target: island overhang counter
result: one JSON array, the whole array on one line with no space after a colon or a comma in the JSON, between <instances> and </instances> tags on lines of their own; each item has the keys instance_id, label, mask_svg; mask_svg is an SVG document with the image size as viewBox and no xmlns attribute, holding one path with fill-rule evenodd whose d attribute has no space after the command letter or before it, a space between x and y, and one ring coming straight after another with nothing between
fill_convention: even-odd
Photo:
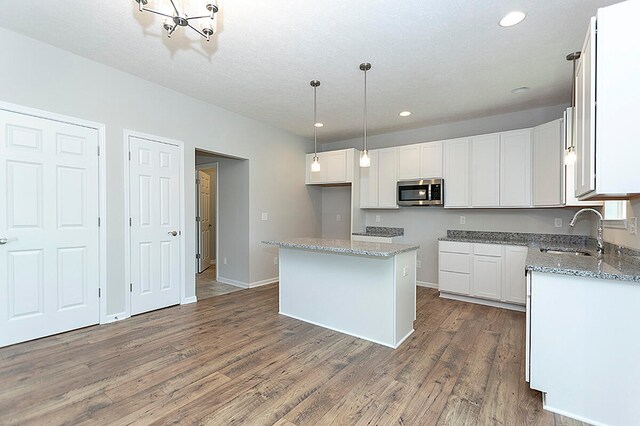
<instances>
[{"instance_id":1,"label":"island overhang counter","mask_svg":"<svg viewBox=\"0 0 640 426\"><path fill-rule=\"evenodd\" d=\"M279 267L280 271L279 296L280 314L387 346L395 349L412 333L416 312L416 256L418 245L361 242L346 240L307 238L296 238L277 241L262 241L266 244L279 246Z\"/></svg>"}]
</instances>

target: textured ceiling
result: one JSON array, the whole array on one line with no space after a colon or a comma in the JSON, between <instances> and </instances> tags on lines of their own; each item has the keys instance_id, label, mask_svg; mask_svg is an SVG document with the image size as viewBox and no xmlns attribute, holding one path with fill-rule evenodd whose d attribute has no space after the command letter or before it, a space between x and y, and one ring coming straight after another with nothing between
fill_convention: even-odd
<instances>
[{"instance_id":1,"label":"textured ceiling","mask_svg":"<svg viewBox=\"0 0 640 426\"><path fill-rule=\"evenodd\" d=\"M396 2L373 0L325 1L293 0L219 0L218 33L209 44L178 29L168 41L161 29L161 18L139 13L134 0L104 1L69 0L43 1L3 0L0 8L4 27L241 114L308 137L313 134L311 78L322 80L318 90L319 120L326 124L319 132L320 141L338 140L359 135L362 127L362 73L357 66L365 60L374 64L369 76L369 133L380 133L570 101L571 64L564 59L567 53L580 49L590 16L600 7L618 2L607 0L408 0ZM500 28L497 21L510 10L524 10L528 17L516 27ZM182 0L188 13L199 14L208 0ZM149 0L149 6L167 9L167 0ZM517 95L510 92L518 86L531 86L530 92ZM413 111L409 118L397 117L401 110Z\"/></svg>"}]
</instances>

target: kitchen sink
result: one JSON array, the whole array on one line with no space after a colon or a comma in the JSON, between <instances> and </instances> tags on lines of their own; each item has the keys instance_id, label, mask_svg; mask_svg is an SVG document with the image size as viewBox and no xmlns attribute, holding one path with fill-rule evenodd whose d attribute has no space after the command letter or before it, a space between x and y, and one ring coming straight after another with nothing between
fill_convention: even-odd
<instances>
[{"instance_id":1,"label":"kitchen sink","mask_svg":"<svg viewBox=\"0 0 640 426\"><path fill-rule=\"evenodd\" d=\"M551 254L569 254L579 256L591 256L590 252L575 250L569 250L553 249L541 248L540 251L544 253Z\"/></svg>"}]
</instances>

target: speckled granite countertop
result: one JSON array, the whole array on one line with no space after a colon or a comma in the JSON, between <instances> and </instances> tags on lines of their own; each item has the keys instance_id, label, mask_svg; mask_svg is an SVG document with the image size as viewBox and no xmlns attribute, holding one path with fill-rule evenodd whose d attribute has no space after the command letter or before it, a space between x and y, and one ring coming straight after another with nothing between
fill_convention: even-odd
<instances>
[{"instance_id":1,"label":"speckled granite countertop","mask_svg":"<svg viewBox=\"0 0 640 426\"><path fill-rule=\"evenodd\" d=\"M401 253L419 249L419 245L361 242L346 240L329 239L307 238L294 238L277 241L262 241L262 243L287 248L292 248L308 250L376 257L391 257Z\"/></svg>"},{"instance_id":2,"label":"speckled granite countertop","mask_svg":"<svg viewBox=\"0 0 640 426\"><path fill-rule=\"evenodd\" d=\"M404 235L404 228L390 227L381 227L367 226L365 232L361 233L355 232L351 235L365 236L386 237L395 237Z\"/></svg>"},{"instance_id":3,"label":"speckled granite countertop","mask_svg":"<svg viewBox=\"0 0 640 426\"><path fill-rule=\"evenodd\" d=\"M596 241L592 237L565 235L495 232L455 231L449 230L446 237L438 239L442 241L454 241L476 243L510 245L520 245L529 247L526 263L526 269L530 271L613 280L640 282L640 252L620 246L605 243L605 255L598 256L596 250ZM585 251L591 256L581 256L570 253L555 254L543 252L539 249L547 249L565 251Z\"/></svg>"}]
</instances>

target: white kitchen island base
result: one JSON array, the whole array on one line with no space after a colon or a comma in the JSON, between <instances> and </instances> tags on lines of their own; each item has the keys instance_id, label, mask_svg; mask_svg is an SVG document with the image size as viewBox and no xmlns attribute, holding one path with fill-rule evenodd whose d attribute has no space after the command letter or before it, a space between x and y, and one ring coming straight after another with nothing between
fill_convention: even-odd
<instances>
[{"instance_id":1,"label":"white kitchen island base","mask_svg":"<svg viewBox=\"0 0 640 426\"><path fill-rule=\"evenodd\" d=\"M289 248L280 246L280 279L279 290L281 314L390 347L397 348L413 331L416 301L416 249L385 257Z\"/></svg>"}]
</instances>

